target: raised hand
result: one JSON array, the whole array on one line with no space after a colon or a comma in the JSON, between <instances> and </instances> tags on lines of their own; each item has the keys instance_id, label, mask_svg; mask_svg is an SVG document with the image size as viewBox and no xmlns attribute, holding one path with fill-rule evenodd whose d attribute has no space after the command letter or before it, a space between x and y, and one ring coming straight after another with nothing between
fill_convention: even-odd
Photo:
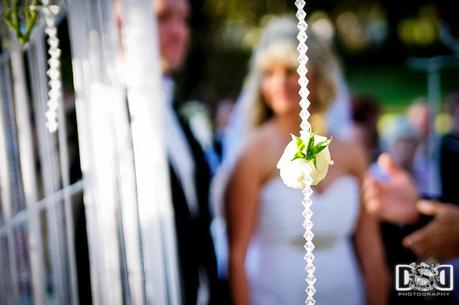
<instances>
[{"instance_id":1,"label":"raised hand","mask_svg":"<svg viewBox=\"0 0 459 305\"><path fill-rule=\"evenodd\" d=\"M404 224L413 223L418 220L419 214L416 207L416 203L419 197L415 183L407 172L400 168L388 154L382 154L378 160L379 167L387 173L388 177L383 181L378 181L370 172L366 175L363 188L364 203L368 212L376 216L381 220L393 223Z\"/></svg>"}]
</instances>

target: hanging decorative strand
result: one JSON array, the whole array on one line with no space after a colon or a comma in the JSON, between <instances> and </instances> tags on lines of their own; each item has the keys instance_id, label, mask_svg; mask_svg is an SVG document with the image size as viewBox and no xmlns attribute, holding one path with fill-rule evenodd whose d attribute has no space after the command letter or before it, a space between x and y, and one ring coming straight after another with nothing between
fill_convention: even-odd
<instances>
[{"instance_id":1,"label":"hanging decorative strand","mask_svg":"<svg viewBox=\"0 0 459 305\"><path fill-rule=\"evenodd\" d=\"M305 0L296 0L298 25L298 60L299 64L298 68L300 91L299 90L301 111L300 112L301 121L300 128L300 136L292 135L292 140L289 142L277 164L283 182L289 187L302 190L303 196L302 202L304 209L303 215L305 220L303 224L305 231L304 236L305 240L306 286L306 297L305 304L310 305L314 305L316 301L314 297L316 290L314 286L316 281L315 274L314 256L313 251L315 247L313 241L314 235L313 230L313 219L312 202L311 197L313 193L312 186L317 184L325 178L328 172L329 166L333 164L329 150L329 146L332 140L326 137L314 134L311 124L309 122L310 114L308 110L310 105L307 74L308 72L307 66L308 60L307 52L308 48L306 43L308 38L307 33L308 26L306 21Z\"/></svg>"},{"instance_id":2,"label":"hanging decorative strand","mask_svg":"<svg viewBox=\"0 0 459 305\"><path fill-rule=\"evenodd\" d=\"M310 103L308 99L309 91L307 87L308 83L307 74L307 63L308 61L306 40L307 42L307 32L306 13L304 9L305 5L305 0L297 0L296 3L297 8L298 28L299 29L298 38L299 65L298 69L301 101L300 102L301 109L300 116L302 120L301 125L301 136L303 137L311 132L311 126L308 120L310 116L308 109ZM311 172L310 167L307 167L307 172L304 177L305 181L305 185L303 189L303 202L304 210L303 215L305 219L303 225L305 229L304 237L306 241L305 247L306 253L305 255L307 275L306 280L307 286L306 291L307 295L305 304L310 305L315 304L314 294L316 290L314 286L316 279L314 275L315 270L313 249L314 249L313 239L314 235L312 229L313 225L312 218L312 205L311 196L313 192L311 187L312 183Z\"/></svg>"},{"instance_id":3,"label":"hanging decorative strand","mask_svg":"<svg viewBox=\"0 0 459 305\"><path fill-rule=\"evenodd\" d=\"M41 11L45 19L46 26L45 31L48 37L47 42L49 46L48 52L49 56L47 74L49 79L48 86L48 95L47 110L45 114L47 121L46 126L50 133L56 132L58 128L58 109L62 101L62 84L60 68L60 61L61 51L59 47L59 40L57 36L57 28L55 22L55 17L59 11L59 7L56 5L51 5L49 0L43 0L41 6L35 6L34 8Z\"/></svg>"},{"instance_id":4,"label":"hanging decorative strand","mask_svg":"<svg viewBox=\"0 0 459 305\"><path fill-rule=\"evenodd\" d=\"M7 26L13 31L21 45L25 45L28 41L37 20L37 12L41 12L46 24L45 32L48 37L47 42L49 46L48 52L49 56L47 74L49 78L48 86L48 95L47 110L45 114L47 122L46 126L50 133L56 132L58 128L58 109L62 101L62 85L60 69L60 59L61 51L59 48L59 40L57 36L57 28L55 24L55 17L59 11L59 6L50 4L50 0L42 0L40 5L36 5L37 0L26 0L21 7L18 0L12 1L12 7L9 0L4 0L5 12L3 19Z\"/></svg>"},{"instance_id":5,"label":"hanging decorative strand","mask_svg":"<svg viewBox=\"0 0 459 305\"><path fill-rule=\"evenodd\" d=\"M300 102L301 110L300 114L301 120L300 137L292 135L292 140L287 146L282 156L277 165L280 170L280 175L284 183L288 186L297 189L301 189L303 193L304 219L303 225L305 230L304 237L306 241L305 246L306 252L305 256L307 276L306 277L307 286L306 291L307 295L305 304L310 305L315 304L314 295L316 291L314 285L316 281L314 274L315 269L313 252L314 248L313 240L314 236L312 229L313 227L312 215L313 217L311 196L313 195L312 186L317 184L326 177L329 167L333 162L330 155L329 146L332 140L322 136L314 134L309 120L310 114L307 107L310 107L307 73L308 72L307 65L308 61L307 52L307 31L306 14L304 8L305 4L305 0L296 0L298 24L298 56L299 65L298 69L300 90Z\"/></svg>"}]
</instances>

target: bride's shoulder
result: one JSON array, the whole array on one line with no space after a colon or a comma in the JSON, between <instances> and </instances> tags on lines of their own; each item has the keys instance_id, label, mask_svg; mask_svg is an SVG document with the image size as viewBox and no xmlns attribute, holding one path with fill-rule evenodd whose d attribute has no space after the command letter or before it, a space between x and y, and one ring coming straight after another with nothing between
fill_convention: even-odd
<instances>
[{"instance_id":1,"label":"bride's shoulder","mask_svg":"<svg viewBox=\"0 0 459 305\"><path fill-rule=\"evenodd\" d=\"M232 176L242 180L249 179L254 179L256 180L262 176L265 171L264 169L266 164L268 147L269 143L266 141L266 137L262 134L256 132L251 134L248 140L243 148L240 152L236 160L235 167Z\"/></svg>"},{"instance_id":2,"label":"bride's shoulder","mask_svg":"<svg viewBox=\"0 0 459 305\"><path fill-rule=\"evenodd\" d=\"M344 151L350 150L352 151L355 145L355 143L349 140L337 137L332 137L332 145L336 147L338 149L339 147L339 150L346 150Z\"/></svg>"},{"instance_id":3,"label":"bride's shoulder","mask_svg":"<svg viewBox=\"0 0 459 305\"><path fill-rule=\"evenodd\" d=\"M356 144L355 141L350 140L336 137L333 137L332 142L331 149L333 149L342 153L344 152L349 153L351 153L364 154L364 150L361 146Z\"/></svg>"},{"instance_id":4,"label":"bride's shoulder","mask_svg":"<svg viewBox=\"0 0 459 305\"><path fill-rule=\"evenodd\" d=\"M248 148L255 151L260 150L265 150L277 142L275 140L279 135L278 131L273 124L266 123L259 126L252 134L249 139L248 144Z\"/></svg>"},{"instance_id":5,"label":"bride's shoulder","mask_svg":"<svg viewBox=\"0 0 459 305\"><path fill-rule=\"evenodd\" d=\"M334 138L330 147L331 153L334 159L338 159L337 161L343 164L344 167L348 168L352 173L359 174L367 168L368 162L366 154L364 148L352 141L344 139L338 138Z\"/></svg>"},{"instance_id":6,"label":"bride's shoulder","mask_svg":"<svg viewBox=\"0 0 459 305\"><path fill-rule=\"evenodd\" d=\"M272 153L277 150L277 147L279 142L276 138L280 136L273 127L265 123L251 133L241 153L239 158L251 162L255 161L258 164L264 164L265 162L272 163L271 160L273 158Z\"/></svg>"}]
</instances>

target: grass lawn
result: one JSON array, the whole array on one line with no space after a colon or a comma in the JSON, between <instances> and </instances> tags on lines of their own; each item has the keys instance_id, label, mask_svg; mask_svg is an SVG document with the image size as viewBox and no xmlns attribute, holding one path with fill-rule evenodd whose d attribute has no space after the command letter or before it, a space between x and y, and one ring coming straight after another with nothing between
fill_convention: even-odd
<instances>
[{"instance_id":1,"label":"grass lawn","mask_svg":"<svg viewBox=\"0 0 459 305\"><path fill-rule=\"evenodd\" d=\"M427 76L426 72L414 70L410 69L407 65L369 65L365 66L350 66L346 67L346 78L353 93L371 93L381 100L384 110L390 112L399 112L405 110L415 98L427 96ZM459 90L459 69L447 68L441 72L442 99L448 92L455 90Z\"/></svg>"}]
</instances>

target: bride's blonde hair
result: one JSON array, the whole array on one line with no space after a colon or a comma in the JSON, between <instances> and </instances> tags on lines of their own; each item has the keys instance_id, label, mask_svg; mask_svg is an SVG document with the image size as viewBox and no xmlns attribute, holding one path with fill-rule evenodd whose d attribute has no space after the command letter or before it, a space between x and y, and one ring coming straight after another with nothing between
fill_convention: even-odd
<instances>
[{"instance_id":1,"label":"bride's blonde hair","mask_svg":"<svg viewBox=\"0 0 459 305\"><path fill-rule=\"evenodd\" d=\"M298 32L296 20L288 15L281 17L273 17L266 24L259 43L253 53L250 65L250 72L246 80L240 102L244 111L251 114L249 123L253 129L258 126L269 118L272 114L270 108L263 99L261 88L261 80L263 72L266 68L274 64L281 64L291 69L296 70L298 66L297 36ZM324 113L335 99L337 92L337 85L334 76L338 68L338 63L333 53L327 44L320 39L312 31L308 31L308 38L307 42L308 50L308 70L313 73L314 79L314 91L310 97L312 100L312 106L316 114Z\"/></svg>"}]
</instances>

